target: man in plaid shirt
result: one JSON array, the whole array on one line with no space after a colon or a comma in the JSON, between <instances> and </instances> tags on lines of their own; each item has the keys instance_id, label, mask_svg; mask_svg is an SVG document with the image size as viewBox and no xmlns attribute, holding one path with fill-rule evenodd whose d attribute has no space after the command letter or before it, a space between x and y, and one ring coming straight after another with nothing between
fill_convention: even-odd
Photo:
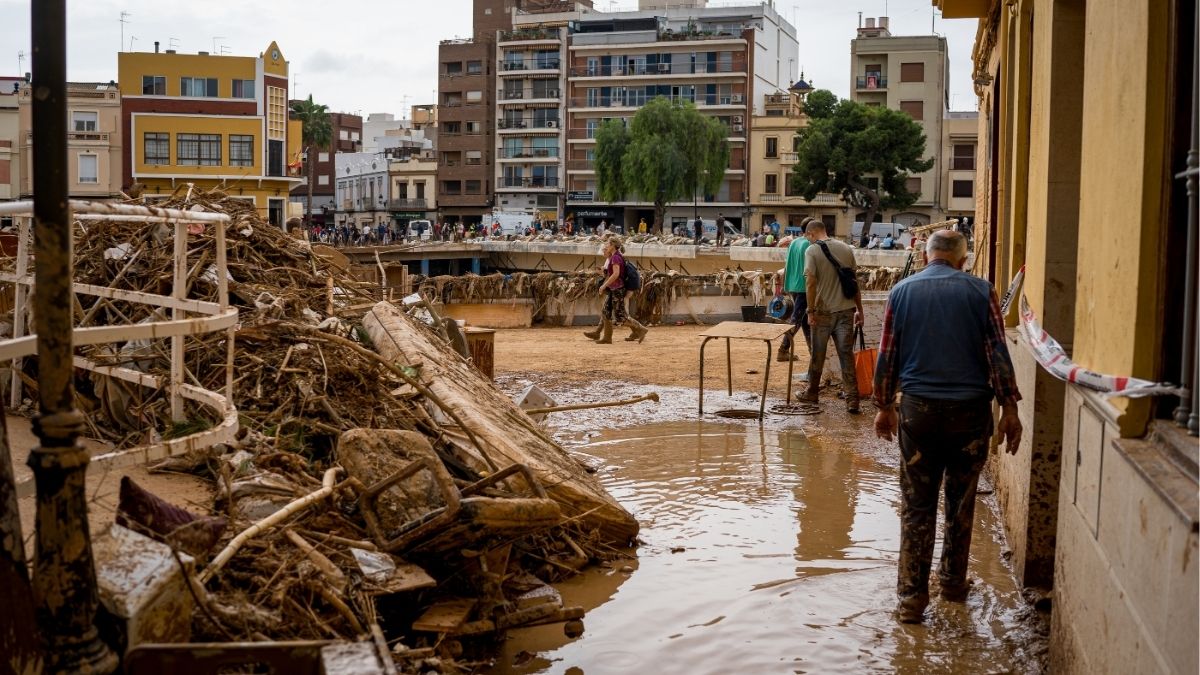
<instances>
[{"instance_id":1,"label":"man in plaid shirt","mask_svg":"<svg viewBox=\"0 0 1200 675\"><path fill-rule=\"evenodd\" d=\"M964 602L968 589L967 572L977 481L986 459L993 427L991 399L996 398L1004 411L995 429L1005 437L1007 452L1016 453L1023 430L1015 407L1020 397L1008 351L997 296L989 283L961 271L967 259L966 239L958 232L938 231L926 243L927 269L897 284L889 294L874 381L875 429L878 436L890 441L898 434L901 454L901 544L897 588L899 621L920 623L929 600L928 582L935 539L937 507L943 481L945 485L945 521L942 553L938 574L941 598L951 601ZM897 410L896 391L903 393Z\"/></svg>"}]
</instances>

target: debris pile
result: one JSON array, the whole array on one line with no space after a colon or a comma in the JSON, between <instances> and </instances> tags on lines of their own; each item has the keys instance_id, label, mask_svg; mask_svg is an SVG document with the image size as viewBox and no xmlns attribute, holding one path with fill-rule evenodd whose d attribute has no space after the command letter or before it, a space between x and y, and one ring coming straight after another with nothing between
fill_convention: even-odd
<instances>
[{"instance_id":1,"label":"debris pile","mask_svg":"<svg viewBox=\"0 0 1200 675\"><path fill-rule=\"evenodd\" d=\"M476 648L515 626L562 622L568 635L582 632L582 610L566 606L549 585L593 562L615 560L637 535L638 523L607 494L592 475L476 370L439 333L411 313L379 300L376 289L312 253L309 246L265 224L250 204L219 192L190 189L154 206L224 212L234 218L226 228L230 301L241 310L233 357L234 399L242 425L237 442L164 460L154 470L196 473L213 481L212 513L194 517L130 483L122 486L121 523L195 558L189 585L196 604L190 639L224 641L371 639L384 644L403 672L453 671L488 653ZM76 225L76 280L84 283L169 295L173 272L173 229L163 224L99 221ZM215 422L205 409L188 404L186 423L172 422L166 394L96 375L77 384L93 433L123 448L196 432ZM189 231L186 275L190 299L217 301L216 241L212 225ZM215 392L224 389L227 345L224 333L186 339L185 372L188 381ZM79 349L94 360L167 376L170 346L162 339ZM122 300L79 298L81 325L129 324L150 319L158 309Z\"/></svg>"}]
</instances>

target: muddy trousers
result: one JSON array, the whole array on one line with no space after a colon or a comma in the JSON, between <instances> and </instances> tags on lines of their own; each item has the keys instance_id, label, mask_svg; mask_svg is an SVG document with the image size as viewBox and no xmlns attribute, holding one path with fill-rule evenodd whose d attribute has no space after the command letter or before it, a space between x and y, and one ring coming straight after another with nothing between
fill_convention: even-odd
<instances>
[{"instance_id":1,"label":"muddy trousers","mask_svg":"<svg viewBox=\"0 0 1200 675\"><path fill-rule=\"evenodd\" d=\"M811 355L808 378L808 388L805 396L813 400L817 398L826 358L828 344L831 338L839 359L844 394L848 403L856 403L859 399L853 350L854 340L854 307L846 310L825 314L819 314L810 328L810 343Z\"/></svg>"},{"instance_id":2,"label":"muddy trousers","mask_svg":"<svg viewBox=\"0 0 1200 675\"><path fill-rule=\"evenodd\" d=\"M626 313L625 300L626 292L624 288L618 289L607 289L601 315L611 323L613 327L621 327L625 322L627 317Z\"/></svg>"},{"instance_id":3,"label":"muddy trousers","mask_svg":"<svg viewBox=\"0 0 1200 675\"><path fill-rule=\"evenodd\" d=\"M793 311L788 321L794 326L783 337L780 347L781 352L792 353L794 337L797 330L802 331L807 346L811 349L811 329L808 321L807 310L807 294L802 292L789 293L793 301Z\"/></svg>"},{"instance_id":4,"label":"muddy trousers","mask_svg":"<svg viewBox=\"0 0 1200 675\"><path fill-rule=\"evenodd\" d=\"M900 470L901 502L901 538L897 590L898 599L903 604L923 609L928 602L928 584L935 541L937 508L943 485L945 518L942 553L938 573L941 589L951 593L965 591L978 478L986 460L992 428L991 398L962 401L927 399L905 394L899 408L899 443L902 459Z\"/></svg>"}]
</instances>

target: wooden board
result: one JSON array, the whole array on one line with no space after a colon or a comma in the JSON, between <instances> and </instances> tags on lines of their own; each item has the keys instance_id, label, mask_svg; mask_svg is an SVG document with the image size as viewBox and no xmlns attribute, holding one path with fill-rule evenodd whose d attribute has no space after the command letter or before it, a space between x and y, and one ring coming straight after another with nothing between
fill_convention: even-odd
<instances>
[{"instance_id":1,"label":"wooden board","mask_svg":"<svg viewBox=\"0 0 1200 675\"><path fill-rule=\"evenodd\" d=\"M527 303L454 303L442 307L440 311L444 317L464 320L468 325L486 328L527 328L532 326L533 309L532 305Z\"/></svg>"},{"instance_id":2,"label":"wooden board","mask_svg":"<svg viewBox=\"0 0 1200 675\"><path fill-rule=\"evenodd\" d=\"M789 324L775 324L732 321L725 321L700 333L699 337L742 339L773 340L780 338L793 327Z\"/></svg>"},{"instance_id":3,"label":"wooden board","mask_svg":"<svg viewBox=\"0 0 1200 675\"><path fill-rule=\"evenodd\" d=\"M478 328L469 326L464 329L466 335L467 345L476 368L489 379L494 379L494 329Z\"/></svg>"},{"instance_id":4,"label":"wooden board","mask_svg":"<svg viewBox=\"0 0 1200 675\"><path fill-rule=\"evenodd\" d=\"M466 620L477 601L470 599L457 599L440 602L432 606L411 625L414 630L439 633L448 633L456 631Z\"/></svg>"},{"instance_id":5,"label":"wooden board","mask_svg":"<svg viewBox=\"0 0 1200 675\"><path fill-rule=\"evenodd\" d=\"M596 528L607 543L623 546L635 537L639 528L637 521L602 487L596 477L590 474L510 399L427 327L404 314L390 303L380 302L363 317L363 325L377 349L385 358L405 364L421 363L423 380L470 428L484 446L483 451L500 469L515 463L525 464L543 485L549 497L560 504L563 518L579 517L579 524L586 529ZM490 473L491 469L481 453L460 437L454 441L463 447L463 460L480 472Z\"/></svg>"}]
</instances>

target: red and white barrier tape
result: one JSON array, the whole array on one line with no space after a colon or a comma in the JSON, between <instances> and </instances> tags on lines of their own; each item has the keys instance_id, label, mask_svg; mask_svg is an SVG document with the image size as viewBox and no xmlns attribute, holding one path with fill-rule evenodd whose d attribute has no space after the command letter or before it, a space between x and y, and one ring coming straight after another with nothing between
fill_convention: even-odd
<instances>
[{"instance_id":1,"label":"red and white barrier tape","mask_svg":"<svg viewBox=\"0 0 1200 675\"><path fill-rule=\"evenodd\" d=\"M1019 330L1025 343L1041 367L1058 379L1096 391L1107 397L1120 396L1131 398L1153 396L1173 395L1177 396L1184 395L1184 390L1171 384L1154 382L1130 377L1108 375L1089 370L1075 364L1058 342L1043 329L1024 295L1021 294ZM1006 314L1023 283L1024 271L1024 266L1014 277L1001 302L1002 313Z\"/></svg>"}]
</instances>

